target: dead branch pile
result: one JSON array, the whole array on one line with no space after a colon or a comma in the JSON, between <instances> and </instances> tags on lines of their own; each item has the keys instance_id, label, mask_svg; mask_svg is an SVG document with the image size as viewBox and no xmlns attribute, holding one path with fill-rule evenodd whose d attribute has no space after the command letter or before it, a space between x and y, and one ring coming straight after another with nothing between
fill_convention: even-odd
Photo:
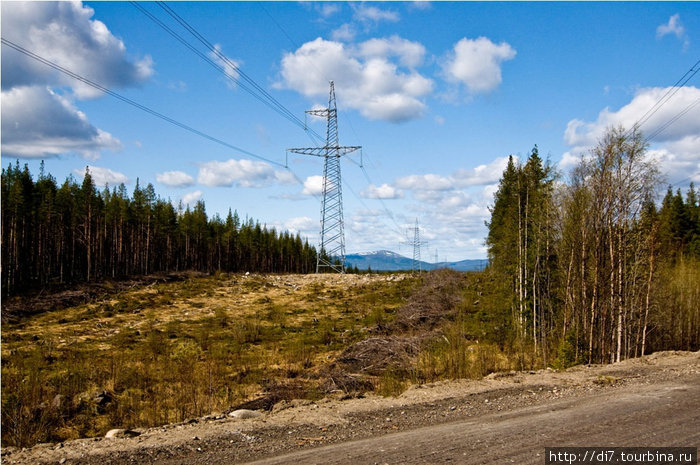
<instances>
[{"instance_id":1,"label":"dead branch pile","mask_svg":"<svg viewBox=\"0 0 700 465\"><path fill-rule=\"evenodd\" d=\"M340 391L350 394L360 394L374 389L372 382L361 375L348 373L334 364L328 370L319 386L320 391L327 394L330 393Z\"/></svg>"},{"instance_id":2,"label":"dead branch pile","mask_svg":"<svg viewBox=\"0 0 700 465\"><path fill-rule=\"evenodd\" d=\"M391 326L390 331L396 333L422 331L431 331L445 319L456 315L458 306L461 301L460 285L462 280L461 274L453 270L447 269L441 269L427 273L420 288L412 294L407 303L397 311L396 319Z\"/></svg>"},{"instance_id":3,"label":"dead branch pile","mask_svg":"<svg viewBox=\"0 0 700 465\"><path fill-rule=\"evenodd\" d=\"M344 350L333 363L326 367L321 388L329 392L333 390L342 390L349 393L366 391L369 381L362 376L380 376L389 370L396 372L408 372L415 362L425 341L434 336L433 331L443 320L454 316L461 301L461 274L452 270L444 269L429 272L424 277L421 286L414 292L405 305L398 310L394 322L384 327L378 328L383 335L366 339L352 345Z\"/></svg>"},{"instance_id":4,"label":"dead branch pile","mask_svg":"<svg viewBox=\"0 0 700 465\"><path fill-rule=\"evenodd\" d=\"M337 360L337 364L344 372L365 374L377 376L389 369L400 371L405 370L412 365L413 359L418 355L420 348L418 339L412 337L386 336L369 338L350 346L341 353Z\"/></svg>"},{"instance_id":5,"label":"dead branch pile","mask_svg":"<svg viewBox=\"0 0 700 465\"><path fill-rule=\"evenodd\" d=\"M264 383L263 392L261 396L233 406L228 411L232 411L241 409L270 411L276 403L283 401L290 401L294 399L303 399L308 397L309 385L301 382L280 382L275 381Z\"/></svg>"}]
</instances>

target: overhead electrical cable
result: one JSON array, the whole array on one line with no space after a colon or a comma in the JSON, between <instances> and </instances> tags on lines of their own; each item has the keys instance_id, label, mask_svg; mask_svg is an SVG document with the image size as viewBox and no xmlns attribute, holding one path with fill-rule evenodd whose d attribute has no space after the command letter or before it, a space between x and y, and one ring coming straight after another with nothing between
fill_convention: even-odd
<instances>
[{"instance_id":1,"label":"overhead electrical cable","mask_svg":"<svg viewBox=\"0 0 700 465\"><path fill-rule=\"evenodd\" d=\"M394 224L395 228L394 232L396 232L401 236L401 226L397 223L393 214L388 208L384 200L380 197L375 197L381 204L385 214ZM368 172L363 164L359 164L355 161L349 158L350 161L358 166L361 170L364 176L367 181L369 186L373 186L375 185L371 179Z\"/></svg>"},{"instance_id":2,"label":"overhead electrical cable","mask_svg":"<svg viewBox=\"0 0 700 465\"><path fill-rule=\"evenodd\" d=\"M226 72L223 66L213 60L208 56L200 51L149 11L142 6L137 2L131 0L131 4L173 37L198 56L222 73L225 77L238 85L254 97L275 111L279 112L277 107L273 105L269 100L262 98L244 84ZM297 183L303 186L305 184L296 173L285 163L284 167L291 173ZM290 121L297 125L298 118L294 118ZM280 113L283 117L288 118L287 114ZM317 194L312 195L318 199ZM312 130L310 134L316 134Z\"/></svg>"},{"instance_id":3,"label":"overhead electrical cable","mask_svg":"<svg viewBox=\"0 0 700 465\"><path fill-rule=\"evenodd\" d=\"M296 125L301 124L299 118L291 118L290 115L284 112L280 112L279 107L275 105L268 99L263 98L252 89L229 73L227 73L225 67L211 59L211 57L203 53L191 44L175 31L138 3L132 0L131 4L173 37L190 50L224 75L228 79L240 87L252 96ZM301 125L303 128L303 123Z\"/></svg>"},{"instance_id":4,"label":"overhead electrical cable","mask_svg":"<svg viewBox=\"0 0 700 465\"><path fill-rule=\"evenodd\" d=\"M639 128L645 123L665 104L693 77L700 71L700 60L698 60L676 83L671 86L657 102L641 117L637 121L633 126L633 128Z\"/></svg>"},{"instance_id":5,"label":"overhead electrical cable","mask_svg":"<svg viewBox=\"0 0 700 465\"><path fill-rule=\"evenodd\" d=\"M58 71L107 94L152 115L157 117L176 126L214 142L241 153L283 168L288 168L283 164L266 157L261 156L217 138L167 116L111 90L63 67L26 49L15 43L3 37L1 40L2 44L12 48L17 51Z\"/></svg>"},{"instance_id":6,"label":"overhead electrical cable","mask_svg":"<svg viewBox=\"0 0 700 465\"><path fill-rule=\"evenodd\" d=\"M257 4L267 15L280 30L283 34L295 48L299 48L296 42L290 36L286 31L275 19L265 7L263 3L264 2L257 2Z\"/></svg>"},{"instance_id":7,"label":"overhead electrical cable","mask_svg":"<svg viewBox=\"0 0 700 465\"><path fill-rule=\"evenodd\" d=\"M213 54L238 74L240 79L235 79L240 83L241 79L249 85L254 91L254 96L265 103L276 111L281 115L301 128L306 132L319 140L325 139L308 127L305 122L300 119L292 112L270 94L254 80L249 76L233 61L225 55L195 28L163 1L158 1L155 3L191 34Z\"/></svg>"},{"instance_id":8,"label":"overhead electrical cable","mask_svg":"<svg viewBox=\"0 0 700 465\"><path fill-rule=\"evenodd\" d=\"M692 180L695 176L700 175L700 171L697 171L691 175L676 182L670 185L670 187L674 187L682 184L687 181L691 181L692 183Z\"/></svg>"},{"instance_id":9,"label":"overhead electrical cable","mask_svg":"<svg viewBox=\"0 0 700 465\"><path fill-rule=\"evenodd\" d=\"M273 97L266 98L258 93L255 88L250 88L247 84L226 71L225 67L197 49L179 34L150 12L137 2L132 1L131 4L173 37L194 53L220 72L227 78L274 111L294 124L302 128L306 132L319 137L316 133L306 127L305 123L295 116L280 103L276 101ZM222 61L240 75L241 71L232 61L222 59ZM280 108L284 108L281 112Z\"/></svg>"},{"instance_id":10,"label":"overhead electrical cable","mask_svg":"<svg viewBox=\"0 0 700 465\"><path fill-rule=\"evenodd\" d=\"M647 142L648 141L653 139L663 132L668 127L690 111L691 110L700 103L700 98L698 98L670 119L669 120L646 137Z\"/></svg>"}]
</instances>

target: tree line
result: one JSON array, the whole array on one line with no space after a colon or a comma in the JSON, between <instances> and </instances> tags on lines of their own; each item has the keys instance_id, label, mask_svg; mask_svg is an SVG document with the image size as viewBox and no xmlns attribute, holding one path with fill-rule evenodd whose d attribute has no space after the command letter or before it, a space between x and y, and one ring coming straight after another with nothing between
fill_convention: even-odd
<instances>
[{"instance_id":1,"label":"tree line","mask_svg":"<svg viewBox=\"0 0 700 465\"><path fill-rule=\"evenodd\" d=\"M658 167L647 158L647 143L639 130L626 131L618 128L609 130L590 153L583 156L565 184L549 162L543 162L535 146L524 165L510 158L495 195L486 240L491 270L508 282L504 295L510 324L507 343L513 350L531 354L548 364L555 359L564 364L612 362L662 349L699 350L700 343L700 205L692 183L685 194L670 187L659 206L654 200L662 182Z\"/></svg>"},{"instance_id":2,"label":"tree line","mask_svg":"<svg viewBox=\"0 0 700 465\"><path fill-rule=\"evenodd\" d=\"M208 218L203 200L198 201L193 208L174 205L158 196L152 184L142 187L138 180L130 197L124 184L97 190L88 169L80 185L71 175L59 186L53 176L45 173L43 163L35 181L26 164L23 168L17 162L2 170L2 295L7 296L25 290L56 284L76 283L170 271L193 270L206 272L221 271L281 272L306 273L315 270L316 250L298 235L269 229L253 219L241 220L236 212L229 211L225 219L216 214Z\"/></svg>"}]
</instances>

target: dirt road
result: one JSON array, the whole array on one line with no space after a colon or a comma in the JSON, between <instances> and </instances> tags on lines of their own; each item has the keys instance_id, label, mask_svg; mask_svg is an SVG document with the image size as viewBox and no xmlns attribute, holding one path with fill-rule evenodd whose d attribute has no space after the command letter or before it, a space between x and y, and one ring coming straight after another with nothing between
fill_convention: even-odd
<instances>
[{"instance_id":1,"label":"dirt road","mask_svg":"<svg viewBox=\"0 0 700 465\"><path fill-rule=\"evenodd\" d=\"M582 398L562 399L543 405L519 408L505 413L492 414L472 420L454 422L289 454L253 462L259 465L288 464L370 464L374 463L405 464L438 464L449 463L472 464L544 464L544 447L563 446L700 446L700 379L697 377L654 385L632 386ZM214 460L210 463L225 463Z\"/></svg>"},{"instance_id":2,"label":"dirt road","mask_svg":"<svg viewBox=\"0 0 700 465\"><path fill-rule=\"evenodd\" d=\"M628 446L649 447L672 446L700 446L700 352L665 352L616 364L590 367L580 366L559 372L548 370L520 373L494 374L481 381L464 380L415 386L396 398L385 398L372 395L357 399L325 399L317 402L301 401L278 405L257 419L241 420L219 415L141 431L138 437L114 439L84 439L58 444L42 444L27 450L2 449L2 464L74 464L97 465L124 464L225 464L238 463L277 464L382 464L387 463L544 464L544 447L567 446Z\"/></svg>"}]
</instances>

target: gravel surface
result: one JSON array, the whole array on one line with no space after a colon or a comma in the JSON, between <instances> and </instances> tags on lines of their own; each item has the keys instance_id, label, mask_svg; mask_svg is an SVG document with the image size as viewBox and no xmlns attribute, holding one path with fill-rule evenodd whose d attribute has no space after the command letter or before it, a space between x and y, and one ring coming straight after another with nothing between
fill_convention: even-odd
<instances>
[{"instance_id":1,"label":"gravel surface","mask_svg":"<svg viewBox=\"0 0 700 465\"><path fill-rule=\"evenodd\" d=\"M410 434L420 428L470 421L487 423L493 417L530 407L544 411L548 405L574 405L580 402L595 405L598 397L603 400L615 393L635 392L676 383L700 386L700 352L662 352L646 357L603 366L579 366L563 371L546 370L492 374L480 381L461 380L413 386L397 398L385 398L372 395L354 399L328 398L316 402L296 401L276 405L273 411L252 419L237 419L220 414L193 420L184 423L136 431L139 436L75 440L59 444L41 444L29 449L2 448L3 464L178 464L239 463L273 457L328 445L381 437L394 433ZM404 457L406 463L434 463L433 459L412 462ZM310 463L305 459L296 459L297 463ZM700 405L693 405L696 411L700 411Z\"/></svg>"}]
</instances>

